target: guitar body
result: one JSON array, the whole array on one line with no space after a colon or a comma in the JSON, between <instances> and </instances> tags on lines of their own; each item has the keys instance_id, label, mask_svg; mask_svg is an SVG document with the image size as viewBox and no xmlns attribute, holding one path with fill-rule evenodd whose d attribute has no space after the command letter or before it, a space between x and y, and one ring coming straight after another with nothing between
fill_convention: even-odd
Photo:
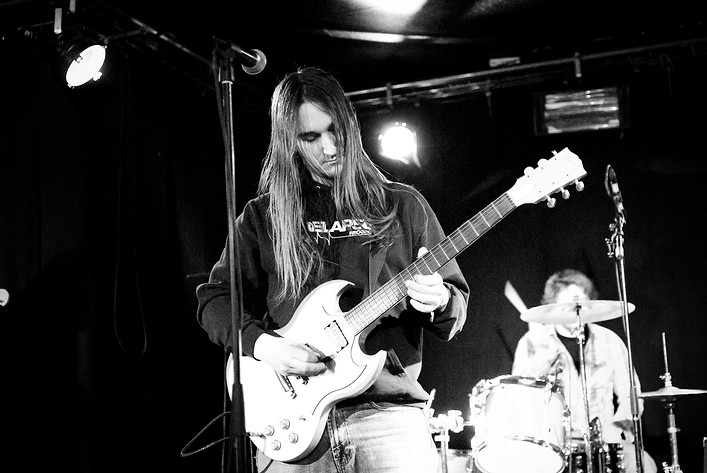
<instances>
[{"instance_id":1,"label":"guitar body","mask_svg":"<svg viewBox=\"0 0 707 473\"><path fill-rule=\"evenodd\" d=\"M358 395L371 386L382 370L387 354L382 351L372 356L364 353L359 346L359 335L351 331L339 308L338 301L343 291L352 284L342 280L333 280L320 285L305 298L288 324L275 332L284 337L307 344L328 356L327 371L320 375L304 379L295 376L283 377L263 362L244 356L240 357L240 369L245 409L245 423L247 432L264 436L250 436L257 448L270 458L279 461L295 461L307 455L318 443L324 430L329 412L336 402ZM227 372L232 373L229 358L229 368Z\"/></svg>"}]
</instances>

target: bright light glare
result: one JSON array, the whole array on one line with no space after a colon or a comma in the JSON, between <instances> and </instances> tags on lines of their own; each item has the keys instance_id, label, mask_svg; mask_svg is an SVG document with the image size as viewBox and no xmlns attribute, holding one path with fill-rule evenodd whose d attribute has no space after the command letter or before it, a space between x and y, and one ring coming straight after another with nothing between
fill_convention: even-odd
<instances>
[{"instance_id":1,"label":"bright light glare","mask_svg":"<svg viewBox=\"0 0 707 473\"><path fill-rule=\"evenodd\" d=\"M67 69L66 78L67 83L70 87L74 87L82 85L91 80L98 80L102 74L100 70L104 63L106 56L106 48L102 45L92 45L82 51Z\"/></svg>"},{"instance_id":2,"label":"bright light glare","mask_svg":"<svg viewBox=\"0 0 707 473\"><path fill-rule=\"evenodd\" d=\"M417 161L417 149L416 138L414 132L408 128L406 124L397 122L392 126L379 135L380 149L381 155L387 158L402 161L409 164L411 160Z\"/></svg>"},{"instance_id":3,"label":"bright light glare","mask_svg":"<svg viewBox=\"0 0 707 473\"><path fill-rule=\"evenodd\" d=\"M426 2L426 0L358 0L358 3L371 7L383 12L402 15L411 15L417 12Z\"/></svg>"}]
</instances>

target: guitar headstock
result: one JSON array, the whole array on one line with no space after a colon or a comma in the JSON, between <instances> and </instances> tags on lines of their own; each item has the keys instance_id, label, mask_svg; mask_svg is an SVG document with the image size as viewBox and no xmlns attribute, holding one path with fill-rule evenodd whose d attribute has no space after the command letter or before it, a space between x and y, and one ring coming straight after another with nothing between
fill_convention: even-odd
<instances>
[{"instance_id":1,"label":"guitar headstock","mask_svg":"<svg viewBox=\"0 0 707 473\"><path fill-rule=\"evenodd\" d=\"M524 174L507 193L517 206L529 203L537 203L544 199L549 207L554 207L556 199L550 196L559 191L565 200L569 197L569 192L565 187L573 183L578 191L583 191L584 185L580 180L587 174L579 157L565 148L549 159L540 159L536 168L529 167L525 169Z\"/></svg>"}]
</instances>

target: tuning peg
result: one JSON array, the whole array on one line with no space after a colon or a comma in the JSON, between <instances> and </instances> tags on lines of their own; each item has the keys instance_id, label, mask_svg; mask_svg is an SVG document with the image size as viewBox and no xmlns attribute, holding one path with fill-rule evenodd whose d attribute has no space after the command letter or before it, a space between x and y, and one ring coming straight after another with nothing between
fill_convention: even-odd
<instances>
[{"instance_id":1,"label":"tuning peg","mask_svg":"<svg viewBox=\"0 0 707 473\"><path fill-rule=\"evenodd\" d=\"M584 184L582 181L576 180L574 182L576 190L580 192L584 190Z\"/></svg>"},{"instance_id":2,"label":"tuning peg","mask_svg":"<svg viewBox=\"0 0 707 473\"><path fill-rule=\"evenodd\" d=\"M564 200L565 198L565 200L569 199L570 195L570 192L564 188L561 188L561 194Z\"/></svg>"},{"instance_id":3,"label":"tuning peg","mask_svg":"<svg viewBox=\"0 0 707 473\"><path fill-rule=\"evenodd\" d=\"M546 197L547 202L547 206L550 208L554 208L556 204L556 199L549 196Z\"/></svg>"},{"instance_id":4,"label":"tuning peg","mask_svg":"<svg viewBox=\"0 0 707 473\"><path fill-rule=\"evenodd\" d=\"M548 164L548 160L543 158L538 161L538 167L543 168Z\"/></svg>"},{"instance_id":5,"label":"tuning peg","mask_svg":"<svg viewBox=\"0 0 707 473\"><path fill-rule=\"evenodd\" d=\"M524 175L529 177L533 172L533 168L530 166L529 166L524 169Z\"/></svg>"}]
</instances>

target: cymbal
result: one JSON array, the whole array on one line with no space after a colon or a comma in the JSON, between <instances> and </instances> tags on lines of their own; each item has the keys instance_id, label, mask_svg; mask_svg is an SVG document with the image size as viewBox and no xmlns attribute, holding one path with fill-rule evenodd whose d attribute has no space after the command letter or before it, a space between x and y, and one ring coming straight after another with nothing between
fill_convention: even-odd
<instances>
[{"instance_id":1,"label":"cymbal","mask_svg":"<svg viewBox=\"0 0 707 473\"><path fill-rule=\"evenodd\" d=\"M622 316L621 301L593 300L588 300L568 303L559 303L547 304L534 307L521 314L520 317L523 321L547 324L569 325L577 322L577 310L579 314L582 323L599 322L609 320ZM629 302L628 305L628 313L635 311L635 305Z\"/></svg>"},{"instance_id":2,"label":"cymbal","mask_svg":"<svg viewBox=\"0 0 707 473\"><path fill-rule=\"evenodd\" d=\"M683 389L671 386L662 388L656 391L641 393L639 397L646 399L668 400L689 395L702 394L707 393L707 390L693 389Z\"/></svg>"}]
</instances>

